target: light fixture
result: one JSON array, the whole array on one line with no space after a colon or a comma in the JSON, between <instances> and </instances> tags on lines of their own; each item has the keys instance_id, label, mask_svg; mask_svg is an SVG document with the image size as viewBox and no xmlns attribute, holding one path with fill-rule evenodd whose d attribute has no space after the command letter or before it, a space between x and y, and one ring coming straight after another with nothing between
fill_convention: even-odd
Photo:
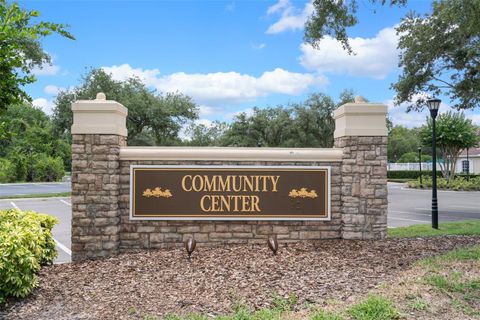
<instances>
[{"instance_id":1,"label":"light fixture","mask_svg":"<svg viewBox=\"0 0 480 320\"><path fill-rule=\"evenodd\" d=\"M268 244L268 246L275 256L277 254L278 248L278 243L276 235L274 236L270 236L267 242Z\"/></svg>"},{"instance_id":2,"label":"light fixture","mask_svg":"<svg viewBox=\"0 0 480 320\"><path fill-rule=\"evenodd\" d=\"M194 252L196 245L196 240L191 237L185 241L185 248L188 254L188 259L190 259L193 252Z\"/></svg>"}]
</instances>

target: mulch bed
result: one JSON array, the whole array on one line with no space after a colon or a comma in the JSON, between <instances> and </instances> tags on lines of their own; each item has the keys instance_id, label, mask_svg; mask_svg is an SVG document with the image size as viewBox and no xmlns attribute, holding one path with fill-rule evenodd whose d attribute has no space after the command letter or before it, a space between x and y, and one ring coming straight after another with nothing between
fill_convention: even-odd
<instances>
[{"instance_id":1,"label":"mulch bed","mask_svg":"<svg viewBox=\"0 0 480 320\"><path fill-rule=\"evenodd\" d=\"M203 248L199 246L189 262L183 250L176 249L124 254L106 259L45 267L41 270L39 286L28 299L11 303L0 315L8 319L136 319L148 314L160 316L171 313L183 314L197 312L213 315L230 312L233 304L241 302L257 308L270 305L273 294L287 295L293 293L297 295L300 303L307 302L321 306L328 299L348 300L363 295L384 281L392 278L418 259L442 253L446 251L480 243L480 237L457 236L393 239L376 241L330 240L292 244L281 248L277 256L273 256L267 246L240 246L220 248Z\"/></svg>"}]
</instances>

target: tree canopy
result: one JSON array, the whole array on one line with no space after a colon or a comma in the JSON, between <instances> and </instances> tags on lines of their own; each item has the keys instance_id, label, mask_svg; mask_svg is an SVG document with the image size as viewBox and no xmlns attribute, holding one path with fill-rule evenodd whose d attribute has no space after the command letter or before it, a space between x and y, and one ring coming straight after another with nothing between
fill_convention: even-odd
<instances>
[{"instance_id":1,"label":"tree canopy","mask_svg":"<svg viewBox=\"0 0 480 320\"><path fill-rule=\"evenodd\" d=\"M396 28L399 39L398 47L400 51L399 62L401 73L397 81L391 87L396 91L395 104L412 103L407 110L424 108L427 97L443 95L448 97L455 109L469 109L477 107L480 101L480 22L480 0L437 0L432 3L432 11L422 16L413 12L409 13ZM354 54L354 50L350 46L347 29L358 24L358 0L345 1L329 0L313 0L314 12L305 25L305 41L319 48L322 39L326 36L331 36L341 43L344 49L350 54ZM408 0L369 0L373 8L375 4L395 6L404 6Z\"/></svg>"},{"instance_id":2,"label":"tree canopy","mask_svg":"<svg viewBox=\"0 0 480 320\"><path fill-rule=\"evenodd\" d=\"M42 21L37 23L32 23L32 18L39 17L39 12L35 10L28 11L23 9L15 2L10 4L5 0L0 0L0 112L5 111L10 105L21 104L31 99L22 87L35 81L35 77L32 73L32 69L36 67L40 67L45 64L51 63L51 58L43 49L40 42L40 39L55 33L70 39L75 39L66 29L66 25Z\"/></svg>"},{"instance_id":3,"label":"tree canopy","mask_svg":"<svg viewBox=\"0 0 480 320\"><path fill-rule=\"evenodd\" d=\"M397 162L398 163L415 163L420 161L418 152L407 152L409 153L404 153L399 159ZM432 160L432 156L427 154L422 154L421 157L421 161L424 162L431 162Z\"/></svg>"},{"instance_id":4,"label":"tree canopy","mask_svg":"<svg viewBox=\"0 0 480 320\"><path fill-rule=\"evenodd\" d=\"M418 149L422 144L419 137L418 132L418 128L409 129L405 127L396 125L392 128L389 133L388 138L388 149L387 147L388 161L391 162L402 162L400 160L404 154L411 153L416 153ZM424 153L429 151L424 149Z\"/></svg>"},{"instance_id":5,"label":"tree canopy","mask_svg":"<svg viewBox=\"0 0 480 320\"><path fill-rule=\"evenodd\" d=\"M0 126L0 182L31 181L53 181L63 178L64 168L68 170L71 164L70 146L66 140L59 138L53 138L53 127L50 119L43 111L28 104L22 105L10 105L5 111L2 116L2 122Z\"/></svg>"},{"instance_id":6,"label":"tree canopy","mask_svg":"<svg viewBox=\"0 0 480 320\"><path fill-rule=\"evenodd\" d=\"M456 109L467 109L477 107L480 101L480 0L445 0L433 2L433 12L422 17L413 13L406 16L396 30L400 36L398 47L401 51L399 65L402 71L397 82L392 86L397 93L396 104L412 101L415 94L425 92L435 96L443 94L448 96ZM416 109L422 108L425 104L424 98L419 98L411 108Z\"/></svg>"},{"instance_id":7,"label":"tree canopy","mask_svg":"<svg viewBox=\"0 0 480 320\"><path fill-rule=\"evenodd\" d=\"M456 113L449 111L438 116L436 123L436 144L443 162L439 162L444 177L450 180L455 174L456 164L458 157L462 150L476 146L479 142L478 127L474 125L470 119L466 119L464 114L461 111ZM428 146L432 146L432 120L428 117L427 124L421 127L420 132L421 139L424 145Z\"/></svg>"},{"instance_id":8,"label":"tree canopy","mask_svg":"<svg viewBox=\"0 0 480 320\"><path fill-rule=\"evenodd\" d=\"M353 54L354 52L351 47L348 38L347 28L353 27L359 22L357 13L359 0L344 1L332 0L313 0L314 11L312 15L306 23L304 38L306 42L318 48L321 41L325 36L331 36L341 43L343 47L348 53ZM372 6L378 3L382 5L388 4L391 6L402 6L406 4L408 0L369 0Z\"/></svg>"},{"instance_id":9,"label":"tree canopy","mask_svg":"<svg viewBox=\"0 0 480 320\"><path fill-rule=\"evenodd\" d=\"M251 147L333 147L334 120L331 113L340 105L353 101L353 93L349 91L343 91L338 102L324 94L311 94L306 101L283 106L261 108L255 107L252 115L241 113L235 117L231 123L215 122L209 127L202 124L192 126L189 130L192 139L187 144L192 145L196 143L203 145Z\"/></svg>"},{"instance_id":10,"label":"tree canopy","mask_svg":"<svg viewBox=\"0 0 480 320\"><path fill-rule=\"evenodd\" d=\"M127 124L129 145L171 145L179 142L178 133L187 122L197 118L198 108L191 98L180 93L174 93L160 94L149 89L137 78L131 78L125 81L115 81L112 76L101 69L93 69L82 78L82 84L73 89L60 92L56 98L53 113L53 122L58 135L69 134L73 118L71 107L71 103L76 100L93 100L98 92L104 92L109 100L115 100L125 106L128 110Z\"/></svg>"}]
</instances>

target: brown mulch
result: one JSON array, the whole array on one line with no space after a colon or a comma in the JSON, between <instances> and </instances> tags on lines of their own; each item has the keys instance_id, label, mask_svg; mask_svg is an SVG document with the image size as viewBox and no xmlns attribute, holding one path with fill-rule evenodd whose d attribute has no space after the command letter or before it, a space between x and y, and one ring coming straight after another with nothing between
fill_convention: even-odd
<instances>
[{"instance_id":1,"label":"brown mulch","mask_svg":"<svg viewBox=\"0 0 480 320\"><path fill-rule=\"evenodd\" d=\"M148 315L160 316L171 313L183 314L193 312L200 312L211 315L230 312L233 304L241 302L256 307L270 306L273 294L287 295L295 293L301 302L309 302L320 306L330 299L347 300L366 293L383 282L397 275L414 261L450 250L480 243L480 237L455 236L394 239L375 241L329 240L291 244L281 248L277 256L273 256L267 246L240 246L220 248L203 248L199 245L191 261L187 260L184 251L180 249L160 250L146 252L125 254L106 259L45 267L41 270L39 286L27 299L10 303L0 316L9 319L133 319Z\"/></svg>"}]
</instances>

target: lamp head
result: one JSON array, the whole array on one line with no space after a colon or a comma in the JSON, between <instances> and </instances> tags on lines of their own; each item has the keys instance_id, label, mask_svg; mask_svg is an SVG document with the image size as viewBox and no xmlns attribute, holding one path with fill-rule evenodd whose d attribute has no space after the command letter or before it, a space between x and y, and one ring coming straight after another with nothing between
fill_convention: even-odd
<instances>
[{"instance_id":1,"label":"lamp head","mask_svg":"<svg viewBox=\"0 0 480 320\"><path fill-rule=\"evenodd\" d=\"M435 99L428 99L427 102L428 110L429 108L432 118L434 118L437 116L439 107L440 107L441 100L439 99L433 98Z\"/></svg>"}]
</instances>

